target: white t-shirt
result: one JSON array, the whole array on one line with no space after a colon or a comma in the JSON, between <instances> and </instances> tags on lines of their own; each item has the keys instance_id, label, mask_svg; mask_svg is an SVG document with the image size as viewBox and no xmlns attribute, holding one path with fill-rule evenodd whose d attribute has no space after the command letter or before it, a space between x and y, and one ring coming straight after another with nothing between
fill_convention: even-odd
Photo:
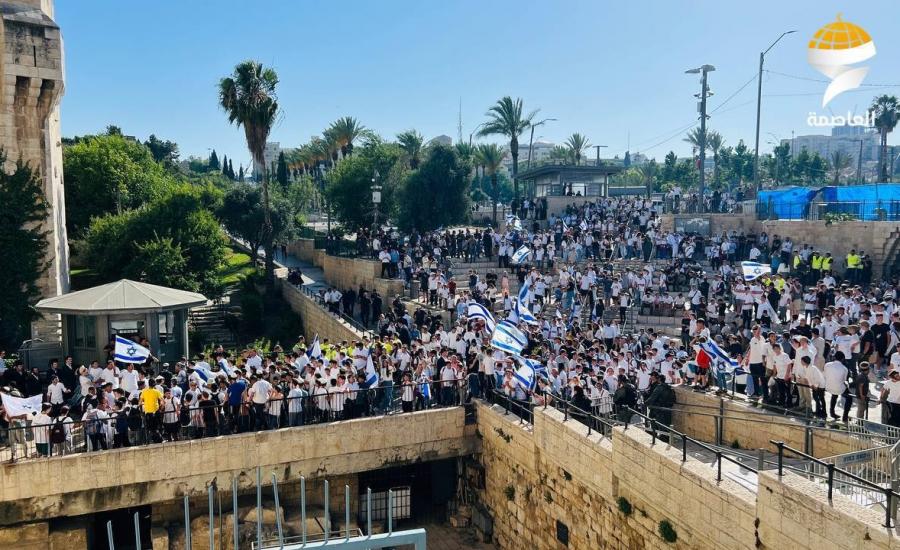
<instances>
[{"instance_id":1,"label":"white t-shirt","mask_svg":"<svg viewBox=\"0 0 900 550\"><path fill-rule=\"evenodd\" d=\"M256 381L251 388L250 392L252 396L252 399L255 404L264 404L268 401L268 397L272 387L270 383L263 379L261 379Z\"/></svg>"},{"instance_id":2,"label":"white t-shirt","mask_svg":"<svg viewBox=\"0 0 900 550\"><path fill-rule=\"evenodd\" d=\"M894 404L900 404L900 381L896 381L889 379L883 383L883 389L888 391L888 394L886 398L887 402Z\"/></svg>"},{"instance_id":3,"label":"white t-shirt","mask_svg":"<svg viewBox=\"0 0 900 550\"><path fill-rule=\"evenodd\" d=\"M842 394L846 387L845 383L847 379L848 371L846 367L839 361L832 361L825 364L824 368L825 388L829 393L836 395Z\"/></svg>"}]
</instances>

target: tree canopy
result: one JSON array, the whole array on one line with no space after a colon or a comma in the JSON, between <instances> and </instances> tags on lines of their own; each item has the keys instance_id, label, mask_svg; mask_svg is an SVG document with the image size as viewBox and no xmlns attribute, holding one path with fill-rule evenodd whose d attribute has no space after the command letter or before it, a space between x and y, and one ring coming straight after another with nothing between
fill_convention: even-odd
<instances>
[{"instance_id":1,"label":"tree canopy","mask_svg":"<svg viewBox=\"0 0 900 550\"><path fill-rule=\"evenodd\" d=\"M413 229L424 231L465 222L470 212L469 191L471 166L461 161L453 148L442 145L430 146L427 157L417 170L410 172L400 192L397 225L406 230Z\"/></svg>"}]
</instances>

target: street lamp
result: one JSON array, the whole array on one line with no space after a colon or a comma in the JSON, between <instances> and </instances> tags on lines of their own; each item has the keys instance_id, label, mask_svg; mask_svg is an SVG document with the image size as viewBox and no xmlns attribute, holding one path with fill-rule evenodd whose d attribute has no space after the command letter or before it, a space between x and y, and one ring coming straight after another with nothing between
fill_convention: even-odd
<instances>
[{"instance_id":1,"label":"street lamp","mask_svg":"<svg viewBox=\"0 0 900 550\"><path fill-rule=\"evenodd\" d=\"M470 133L468 142L470 147L472 144L474 134L478 131L479 127L480 128L486 124L486 122L483 122L476 126L471 133Z\"/></svg>"},{"instance_id":2,"label":"street lamp","mask_svg":"<svg viewBox=\"0 0 900 550\"><path fill-rule=\"evenodd\" d=\"M555 118L547 118L535 123L531 124L531 130L530 135L528 155L527 168L530 169L531 167L532 159L533 145L534 131L535 127L540 126L547 122L556 121L558 120Z\"/></svg>"},{"instance_id":3,"label":"street lamp","mask_svg":"<svg viewBox=\"0 0 900 550\"><path fill-rule=\"evenodd\" d=\"M898 155L894 157L891 163L891 171L889 175L888 173L888 183L892 182L894 171L895 162L896 162L899 157L900 159L900 154L898 154Z\"/></svg>"},{"instance_id":4,"label":"street lamp","mask_svg":"<svg viewBox=\"0 0 900 550\"><path fill-rule=\"evenodd\" d=\"M378 227L378 209L382 199L381 194L382 186L377 183L379 176L380 178L379 172L375 169L371 180L372 182L372 192L373 214L373 235L377 233Z\"/></svg>"},{"instance_id":5,"label":"street lamp","mask_svg":"<svg viewBox=\"0 0 900 550\"><path fill-rule=\"evenodd\" d=\"M699 95L700 102L699 106L700 116L699 172L699 195L700 199L699 204L700 213L704 212L705 176L705 159L706 137L706 118L707 120L706 107L707 99L711 94L708 87L708 73L716 70L714 66L705 64L700 67L685 71L686 74L701 74L701 91Z\"/></svg>"},{"instance_id":6,"label":"street lamp","mask_svg":"<svg viewBox=\"0 0 900 550\"><path fill-rule=\"evenodd\" d=\"M783 33L764 51L760 53L759 63L758 82L757 112L756 121L755 143L754 164L754 184L757 194L760 188L759 169L759 142L760 126L761 104L761 97L762 77L765 54L769 51L785 36L796 32L796 30L790 30Z\"/></svg>"}]
</instances>

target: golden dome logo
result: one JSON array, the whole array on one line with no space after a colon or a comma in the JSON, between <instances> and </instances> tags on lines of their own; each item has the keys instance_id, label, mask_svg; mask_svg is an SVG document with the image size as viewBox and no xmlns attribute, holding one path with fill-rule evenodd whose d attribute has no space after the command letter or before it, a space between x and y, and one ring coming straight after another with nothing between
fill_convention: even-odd
<instances>
[{"instance_id":1,"label":"golden dome logo","mask_svg":"<svg viewBox=\"0 0 900 550\"><path fill-rule=\"evenodd\" d=\"M851 67L871 58L876 54L875 45L868 33L858 25L842 20L839 13L834 22L829 23L817 31L808 44L808 61L812 67L831 79L823 98L822 107L826 106L834 97L846 91L858 88L868 73L869 67Z\"/></svg>"}]
</instances>

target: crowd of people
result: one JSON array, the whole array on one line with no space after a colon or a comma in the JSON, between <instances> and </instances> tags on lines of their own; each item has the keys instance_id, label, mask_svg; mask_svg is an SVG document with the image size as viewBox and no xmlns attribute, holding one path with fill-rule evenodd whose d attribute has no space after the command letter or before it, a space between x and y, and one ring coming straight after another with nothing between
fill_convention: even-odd
<instances>
[{"instance_id":1,"label":"crowd of people","mask_svg":"<svg viewBox=\"0 0 900 550\"><path fill-rule=\"evenodd\" d=\"M305 342L302 338L291 349L218 351L173 365L72 364L71 357L43 372L25 373L21 364L0 362L2 391L25 396L39 392L47 401L36 418L4 417L11 448L32 437L41 456L69 449L73 425L80 424L91 449L264 429L457 404L469 398L500 395L524 405L565 402L598 415L616 417L640 408L667 424L676 398L671 386L684 385L699 391L745 394L749 400L834 420L868 417L871 404L883 403L881 420L900 427L900 307L897 281L872 281L871 263L861 250L839 261L812 243L796 243L788 236L729 232L709 237L664 229L651 201L639 198L591 201L530 225L513 218L504 230L450 230L404 235L392 230L362 237L382 264L383 276L404 278L418 303L412 314L400 296L385 299L372 289L327 289L321 297L331 311L356 317L375 329L372 336L356 342ZM488 322L467 315L471 304L480 303L498 319L511 318L528 340L516 357L492 345ZM630 308L642 313L672 315L671 326L643 327L627 320ZM497 262L495 271L454 274L453 260L471 261L482 258ZM531 386L516 375L524 358L544 367ZM743 259L763 263L771 273L745 278L739 265ZM467 279L460 288L456 276Z\"/></svg>"}]
</instances>

